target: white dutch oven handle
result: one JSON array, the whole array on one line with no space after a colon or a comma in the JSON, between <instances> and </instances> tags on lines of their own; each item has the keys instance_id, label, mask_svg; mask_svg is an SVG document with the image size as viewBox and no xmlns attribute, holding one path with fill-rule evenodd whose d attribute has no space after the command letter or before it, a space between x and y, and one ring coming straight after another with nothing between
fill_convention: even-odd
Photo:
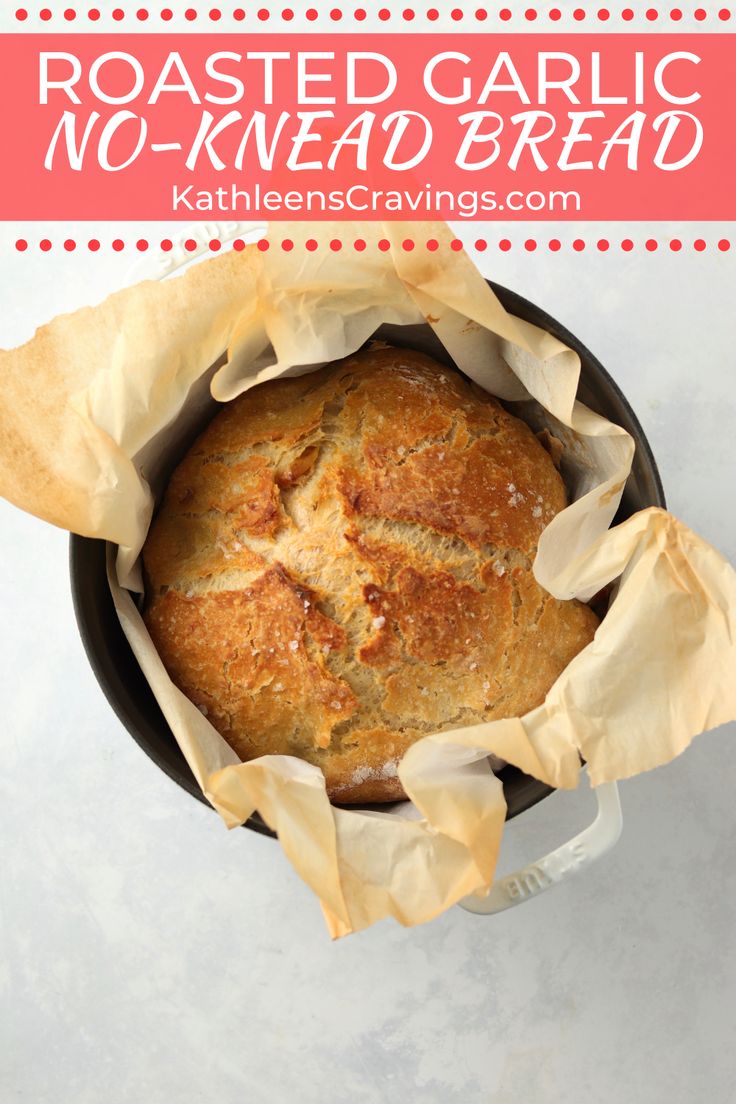
<instances>
[{"instance_id":1,"label":"white dutch oven handle","mask_svg":"<svg viewBox=\"0 0 736 1104\"><path fill-rule=\"evenodd\" d=\"M470 912L486 915L503 911L541 893L597 860L617 843L622 831L623 820L617 784L611 781L595 788L598 806L596 818L591 825L571 840L551 852L544 858L498 880L492 885L489 895L484 898L469 896L459 902L460 907Z\"/></svg>"}]
</instances>

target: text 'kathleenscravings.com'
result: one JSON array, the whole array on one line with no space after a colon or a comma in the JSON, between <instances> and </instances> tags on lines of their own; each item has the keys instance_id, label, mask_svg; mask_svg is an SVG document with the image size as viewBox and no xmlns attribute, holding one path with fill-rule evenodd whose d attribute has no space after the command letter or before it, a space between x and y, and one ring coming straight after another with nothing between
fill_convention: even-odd
<instances>
[{"instance_id":1,"label":"text 'kathleenscravings.com'","mask_svg":"<svg viewBox=\"0 0 736 1104\"><path fill-rule=\"evenodd\" d=\"M500 195L494 190L465 190L458 192L433 188L429 183L422 188L375 189L365 184L354 184L346 190L300 189L292 187L285 191L255 185L251 190L235 184L217 187L214 191L199 189L192 183L183 185L173 184L171 192L171 210L174 215L184 212L200 216L207 213L228 214L238 217L264 214L282 217L307 217L353 215L364 218L384 217L386 213L402 219L440 215L445 218L476 219L504 213L548 213L562 215L581 212L581 195L574 191L512 191Z\"/></svg>"}]
</instances>

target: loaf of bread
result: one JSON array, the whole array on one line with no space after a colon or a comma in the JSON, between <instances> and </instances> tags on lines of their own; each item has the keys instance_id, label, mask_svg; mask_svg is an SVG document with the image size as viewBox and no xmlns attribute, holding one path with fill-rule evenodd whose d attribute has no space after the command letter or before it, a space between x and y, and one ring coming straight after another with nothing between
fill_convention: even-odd
<instances>
[{"instance_id":1,"label":"loaf of bread","mask_svg":"<svg viewBox=\"0 0 736 1104\"><path fill-rule=\"evenodd\" d=\"M408 747L427 733L523 714L539 704L569 661L592 639L598 620L586 604L554 600L533 578L532 564L540 533L566 502L564 485L552 458L528 426L463 376L416 352L379 346L307 375L262 383L217 413L174 472L144 547L147 628L174 683L196 704L244 761L268 754L295 755L322 768L330 798L337 803L382 802L403 797L396 767Z\"/></svg>"}]
</instances>

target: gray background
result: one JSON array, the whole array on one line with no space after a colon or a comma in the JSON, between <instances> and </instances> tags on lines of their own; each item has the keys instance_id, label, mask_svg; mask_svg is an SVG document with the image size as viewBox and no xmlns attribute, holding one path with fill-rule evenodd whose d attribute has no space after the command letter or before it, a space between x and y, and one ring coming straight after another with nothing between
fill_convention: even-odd
<instances>
[{"instance_id":1,"label":"gray background","mask_svg":"<svg viewBox=\"0 0 736 1104\"><path fill-rule=\"evenodd\" d=\"M380 1102L395 1098L433 1102L576 1100L727 1104L732 1101L736 1059L732 1042L736 979L733 926L736 885L731 728L701 737L679 761L621 786L626 828L618 849L584 874L509 913L485 919L454 910L424 928L406 931L388 922L334 945L328 941L319 909L272 842L245 831L227 833L216 816L180 791L145 758L111 713L88 667L75 628L67 580L67 536L3 504L0 511L3 550L0 691L4 705L0 810L5 853L0 871L3 905L3 1100L80 1104L219 1100ZM734 254L594 253L527 254L515 247L509 255L486 254L483 268L545 307L588 343L619 381L640 415L659 461L671 509L733 558L736 548L732 488L734 465ZM3 345L27 338L34 322L81 301L90 303L128 278L131 260L104 254L95 259L56 257L52 263L10 256L5 263ZM535 858L582 827L592 816L591 794L557 794L508 827L501 869ZM595 240L602 228L582 226L572 233ZM692 230L659 227L692 241ZM709 243L727 231L717 226L707 234Z\"/></svg>"},{"instance_id":2,"label":"gray background","mask_svg":"<svg viewBox=\"0 0 736 1104\"><path fill-rule=\"evenodd\" d=\"M0 691L5 713L0 749L1 917L0 1100L36 1104L193 1104L200 1101L382 1104L386 1101L609 1104L732 1104L736 1074L733 1028L736 984L733 925L736 891L733 726L699 738L680 761L622 785L625 827L617 850L577 878L508 913L485 919L454 910L426 927L405 931L390 922L331 945L319 909L272 842L245 831L227 833L216 816L180 791L146 759L113 716L94 680L76 634L66 575L67 536L0 503L4 571L0 575ZM736 560L733 310L736 253L718 254L711 245L734 226L578 226L571 228L517 225L509 255L493 250L478 259L485 272L542 305L583 339L616 377L638 412L659 461L671 510ZM15 237L136 237L165 231L161 226L38 226L0 229L1 345L18 344L51 315L98 299L131 279L130 254L14 254ZM533 859L579 830L593 815L592 795L585 790L555 795L508 827L500 869ZM647 253L641 244L649 237L707 238L707 252ZM572 237L592 240L634 238L634 253L571 252ZM525 253L519 243L531 236L562 239L562 253ZM474 225L465 236L497 238L497 229ZM5 11L0 30L18 29Z\"/></svg>"}]
</instances>

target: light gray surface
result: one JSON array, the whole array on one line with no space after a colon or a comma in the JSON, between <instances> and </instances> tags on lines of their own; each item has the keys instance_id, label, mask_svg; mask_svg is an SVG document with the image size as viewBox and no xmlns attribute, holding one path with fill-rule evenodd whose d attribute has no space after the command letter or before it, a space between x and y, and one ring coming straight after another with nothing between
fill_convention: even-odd
<instances>
[{"instance_id":1,"label":"light gray surface","mask_svg":"<svg viewBox=\"0 0 736 1104\"><path fill-rule=\"evenodd\" d=\"M2 544L0 693L5 706L0 785L3 992L0 1100L38 1104L162 1104L355 1101L496 1102L627 1104L731 1104L736 1076L732 1018L736 999L733 727L701 738L679 762L622 786L625 826L617 851L582 876L508 913L485 919L455 910L428 926L408 932L388 923L333 945L327 939L318 907L272 842L245 831L226 832L216 816L181 792L146 759L113 716L95 683L76 633L67 582L65 535L0 503ZM734 470L734 254L525 253L518 246L508 255L486 255L482 267L559 317L597 353L635 404L659 460L671 508L731 557L736 557L732 486ZM129 257L25 259L4 253L2 345L26 339L37 321L103 294L126 281ZM537 856L582 827L592 813L590 793L556 795L509 827L502 868ZM564 237L601 237L601 227L580 227ZM473 227L473 236L493 236L493 228ZM725 228L713 227L706 237L727 236ZM624 231L641 241L653 231Z\"/></svg>"}]
</instances>

